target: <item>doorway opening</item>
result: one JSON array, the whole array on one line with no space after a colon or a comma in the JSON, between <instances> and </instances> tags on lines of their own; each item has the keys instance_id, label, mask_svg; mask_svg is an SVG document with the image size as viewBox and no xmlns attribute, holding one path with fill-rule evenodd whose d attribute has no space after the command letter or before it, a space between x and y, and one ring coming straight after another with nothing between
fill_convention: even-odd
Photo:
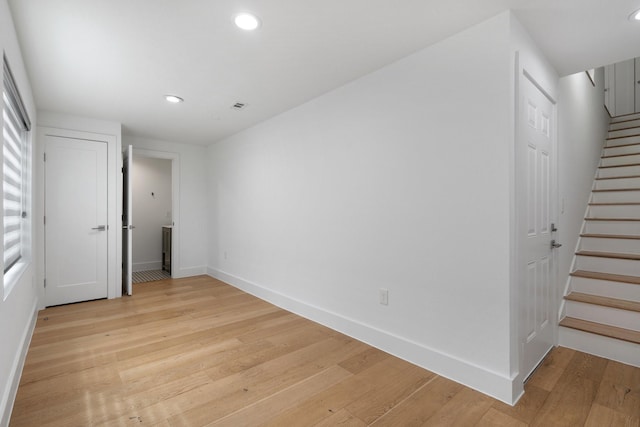
<instances>
[{"instance_id":1,"label":"doorway opening","mask_svg":"<svg viewBox=\"0 0 640 427\"><path fill-rule=\"evenodd\" d=\"M123 187L123 293L132 295L132 284L159 280L176 277L179 266L179 248L177 244L179 207L178 158L178 154L148 150L128 148L125 152L125 161Z\"/></svg>"}]
</instances>

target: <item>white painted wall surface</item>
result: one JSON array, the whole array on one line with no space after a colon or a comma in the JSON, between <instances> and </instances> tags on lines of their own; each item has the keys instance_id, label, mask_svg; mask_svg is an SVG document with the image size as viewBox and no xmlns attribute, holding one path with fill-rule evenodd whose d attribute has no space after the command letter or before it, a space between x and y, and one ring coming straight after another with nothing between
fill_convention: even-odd
<instances>
[{"instance_id":1,"label":"white painted wall surface","mask_svg":"<svg viewBox=\"0 0 640 427\"><path fill-rule=\"evenodd\" d=\"M512 400L510 364L510 158L512 107L510 44L510 14L505 13L210 147L209 152L210 223L208 272L280 305L506 401ZM379 288L389 289L389 306L378 304Z\"/></svg>"},{"instance_id":2,"label":"white painted wall surface","mask_svg":"<svg viewBox=\"0 0 640 427\"><path fill-rule=\"evenodd\" d=\"M179 214L179 218L174 229L173 239L177 239L179 247L178 252L179 260L173 259L172 272L174 278L191 276L206 273L206 259L207 247L206 238L209 223L206 210L207 178L205 166L207 150L202 146L155 140L125 135L123 135L123 145L133 145L135 158L135 149L149 150L177 154L179 165L179 213L171 212L175 215Z\"/></svg>"},{"instance_id":3,"label":"white painted wall surface","mask_svg":"<svg viewBox=\"0 0 640 427\"><path fill-rule=\"evenodd\" d=\"M133 271L140 271L160 269L162 262L162 225L171 224L172 219L171 168L171 160L142 157L133 155L133 190L132 194L133 198L134 225L133 238Z\"/></svg>"},{"instance_id":4,"label":"white painted wall surface","mask_svg":"<svg viewBox=\"0 0 640 427\"><path fill-rule=\"evenodd\" d=\"M595 175L607 133L610 118L603 104L604 96L604 70L601 68L596 70L595 88L585 73L579 73L561 78L559 87L560 95L559 118L559 152L560 198L565 210L560 213L559 240L563 245L559 252L559 269L562 286L566 285L567 280L587 206Z\"/></svg>"},{"instance_id":5,"label":"white painted wall surface","mask_svg":"<svg viewBox=\"0 0 640 427\"><path fill-rule=\"evenodd\" d=\"M0 342L0 426L7 426L15 397L22 367L30 341L38 305L38 297L36 277L36 267L38 254L35 249L35 235L32 239L31 255L31 261L10 292L4 292L4 279L0 291ZM5 0L0 0L0 49L8 58L13 74L29 115L34 130L30 135L35 136L36 112L31 89L24 66L8 5ZM33 213L36 202L33 197L34 192L32 187L31 195L32 205L31 228L35 231L35 217ZM32 185L37 181L33 178ZM35 159L32 155L32 164Z\"/></svg>"}]
</instances>

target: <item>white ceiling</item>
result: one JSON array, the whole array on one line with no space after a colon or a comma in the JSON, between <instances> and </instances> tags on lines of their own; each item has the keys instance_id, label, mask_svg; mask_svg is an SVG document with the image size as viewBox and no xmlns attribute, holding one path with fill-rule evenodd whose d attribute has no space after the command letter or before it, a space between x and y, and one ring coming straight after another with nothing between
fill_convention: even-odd
<instances>
[{"instance_id":1,"label":"white ceiling","mask_svg":"<svg viewBox=\"0 0 640 427\"><path fill-rule=\"evenodd\" d=\"M122 122L124 134L188 143L208 144L269 118L508 9L512 9L562 76L593 67L640 55L640 24L627 21L627 16L640 6L639 0L244 0L9 0L38 109ZM232 15L241 11L252 11L261 18L263 25L254 33L243 32L233 25ZM163 100L163 94L177 94L185 99L184 104L172 105ZM238 112L230 107L237 102L247 103L248 107Z\"/></svg>"}]
</instances>

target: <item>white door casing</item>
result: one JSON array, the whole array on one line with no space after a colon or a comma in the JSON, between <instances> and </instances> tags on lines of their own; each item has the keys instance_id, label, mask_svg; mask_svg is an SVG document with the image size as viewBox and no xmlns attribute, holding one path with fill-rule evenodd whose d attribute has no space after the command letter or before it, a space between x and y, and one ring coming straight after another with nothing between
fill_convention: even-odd
<instances>
[{"instance_id":1,"label":"white door casing","mask_svg":"<svg viewBox=\"0 0 640 427\"><path fill-rule=\"evenodd\" d=\"M518 135L516 143L516 179L518 224L517 231L517 271L519 302L520 373L523 379L527 378L552 347L554 346L557 326L555 316L556 296L555 288L557 277L551 241L557 236L552 230L556 208L555 133L556 135L555 104L525 70L519 77L520 99L518 125Z\"/></svg>"},{"instance_id":2,"label":"white door casing","mask_svg":"<svg viewBox=\"0 0 640 427\"><path fill-rule=\"evenodd\" d=\"M635 58L635 77L634 81L635 95L635 113L640 113L640 58Z\"/></svg>"},{"instance_id":3,"label":"white door casing","mask_svg":"<svg viewBox=\"0 0 640 427\"><path fill-rule=\"evenodd\" d=\"M133 251L132 247L133 235L133 221L132 176L133 148L130 144L123 152L123 223L122 230L123 236L122 240L123 254L123 294L132 295L132 265Z\"/></svg>"},{"instance_id":4,"label":"white door casing","mask_svg":"<svg viewBox=\"0 0 640 427\"><path fill-rule=\"evenodd\" d=\"M46 281L45 298L46 306L103 298L108 296L108 206L107 142L47 135L45 139L46 160L45 165L45 277Z\"/></svg>"}]
</instances>

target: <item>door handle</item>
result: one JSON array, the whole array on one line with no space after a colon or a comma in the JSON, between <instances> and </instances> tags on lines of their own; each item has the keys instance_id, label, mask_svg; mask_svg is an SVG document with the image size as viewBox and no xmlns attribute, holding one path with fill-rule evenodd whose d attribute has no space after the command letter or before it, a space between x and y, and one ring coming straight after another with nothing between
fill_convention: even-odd
<instances>
[{"instance_id":1,"label":"door handle","mask_svg":"<svg viewBox=\"0 0 640 427\"><path fill-rule=\"evenodd\" d=\"M556 242L556 240L551 240L550 246L551 244L551 249L558 248L559 248L563 245L561 244Z\"/></svg>"},{"instance_id":2,"label":"door handle","mask_svg":"<svg viewBox=\"0 0 640 427\"><path fill-rule=\"evenodd\" d=\"M96 227L91 228L93 229L91 230L104 231L106 230L106 225L100 225Z\"/></svg>"}]
</instances>

